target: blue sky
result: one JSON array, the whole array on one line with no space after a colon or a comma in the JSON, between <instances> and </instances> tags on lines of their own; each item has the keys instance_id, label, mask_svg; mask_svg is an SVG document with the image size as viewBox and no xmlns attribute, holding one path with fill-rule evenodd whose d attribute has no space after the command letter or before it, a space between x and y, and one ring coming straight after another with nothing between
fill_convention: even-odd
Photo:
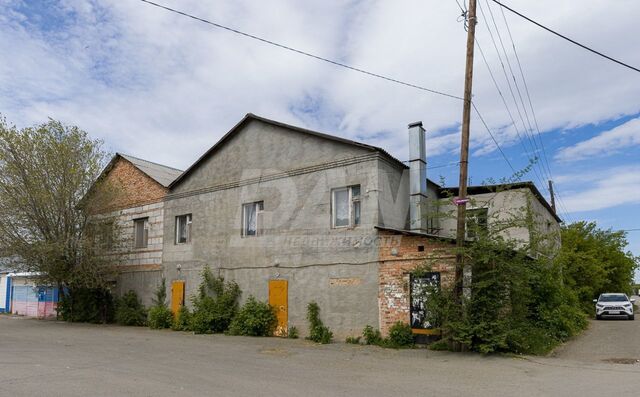
<instances>
[{"instance_id":1,"label":"blue sky","mask_svg":"<svg viewBox=\"0 0 640 397\"><path fill-rule=\"evenodd\" d=\"M402 160L407 158L406 124L422 119L428 134L430 178L456 182L459 139L462 102L367 77L261 44L155 8L136 0L0 0L0 53L5 55L0 63L0 113L20 127L54 118L77 125L103 140L110 151L118 151L181 168L186 168L247 112L381 146ZM568 220L593 220L606 229L640 229L640 75L582 50L481 0L477 38L515 122L514 126L479 52L475 63L474 100L514 168L522 169L533 156L542 158L528 176L546 195L547 162L561 199L561 216ZM396 1L337 0L333 2L180 0L161 0L164 4L323 56L440 91L462 95L466 33L458 19L460 12L454 0ZM640 15L640 3L634 0L591 0L588 7L578 7L571 0L508 0L508 5L574 38L633 65L640 65L640 48L634 16ZM509 176L512 172L478 118L473 115L470 173L473 183ZM520 60L539 129L531 128L536 144L517 138L528 129L524 109L534 126L531 109L514 101L508 86L513 83L509 65L524 97L524 86L509 36L509 29ZM640 256L640 232L629 232L629 249Z\"/></svg>"}]
</instances>

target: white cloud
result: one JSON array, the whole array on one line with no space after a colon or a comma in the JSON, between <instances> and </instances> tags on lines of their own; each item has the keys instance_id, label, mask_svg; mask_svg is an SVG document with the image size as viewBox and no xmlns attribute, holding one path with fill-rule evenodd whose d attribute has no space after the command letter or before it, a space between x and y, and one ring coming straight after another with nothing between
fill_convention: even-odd
<instances>
[{"instance_id":1,"label":"white cloud","mask_svg":"<svg viewBox=\"0 0 640 397\"><path fill-rule=\"evenodd\" d=\"M640 145L640 118L635 118L610 130L605 131L590 139L578 143L572 146L564 148L557 153L556 159L564 161L574 161L593 158L595 156L599 156L610 155L618 152L623 149L627 149L632 146Z\"/></svg>"},{"instance_id":2,"label":"white cloud","mask_svg":"<svg viewBox=\"0 0 640 397\"><path fill-rule=\"evenodd\" d=\"M113 149L183 168L190 164L248 111L382 146L401 159L406 158L406 124L420 119L434 136L429 145L430 155L454 152L460 136L449 131L460 123L462 102L377 80L262 44L135 1L63 0L62 11L74 10L59 28L57 19L43 29L47 19L36 21L12 1L0 1L0 53L9 55L0 64L0 110L11 121L24 126L52 117L77 125L106 140ZM460 12L455 2L430 0L301 2L289 0L263 2L243 1L192 1L162 0L164 4L295 47L387 75L457 95L462 93L466 33L456 20ZM630 79L630 72L567 43L514 16L507 14L542 131L594 123L639 111L640 79ZM514 0L509 5L564 33L633 64L640 64L640 51L627 50L638 46L633 31L640 3L632 0L592 0L588 7L576 8L572 0L548 0L536 2ZM517 142L509 119L479 56L474 84L475 101L505 147ZM478 37L509 102L499 62L485 28L487 21L479 20ZM472 128L472 147L476 156L495 151L495 146L474 114ZM592 29L605 19L614 22L605 29ZM502 14L493 7L499 25ZM500 28L507 42L506 29Z\"/></svg>"},{"instance_id":3,"label":"white cloud","mask_svg":"<svg viewBox=\"0 0 640 397\"><path fill-rule=\"evenodd\" d=\"M586 179L583 172L556 177L556 182L563 187L563 196L564 204L571 213L578 212L600 210L627 204L640 204L640 166L634 166L616 167L591 173Z\"/></svg>"}]
</instances>

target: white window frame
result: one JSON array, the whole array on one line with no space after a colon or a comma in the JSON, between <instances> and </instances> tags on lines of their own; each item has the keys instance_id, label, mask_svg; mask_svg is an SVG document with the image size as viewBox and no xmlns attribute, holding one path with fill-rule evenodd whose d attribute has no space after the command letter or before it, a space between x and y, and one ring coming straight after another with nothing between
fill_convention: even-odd
<instances>
[{"instance_id":1,"label":"white window frame","mask_svg":"<svg viewBox=\"0 0 640 397\"><path fill-rule=\"evenodd\" d=\"M348 186L337 188L331 190L331 227L336 229L343 228L353 228L359 226L362 221L362 206L361 202L362 192L361 185L356 184ZM349 223L346 225L336 225L336 193L347 190L348 194L348 215ZM356 223L354 207L358 203L360 210L360 216L357 223ZM354 196L353 193L354 188L358 188L360 192L359 196Z\"/></svg>"},{"instance_id":2,"label":"white window frame","mask_svg":"<svg viewBox=\"0 0 640 397\"><path fill-rule=\"evenodd\" d=\"M175 217L175 245L185 244L189 244L191 241L192 219L192 214L182 214L184 215L179 215ZM185 226L186 228L186 241L182 242L179 241L180 222L180 218L184 218L182 217L186 218Z\"/></svg>"},{"instance_id":3,"label":"white window frame","mask_svg":"<svg viewBox=\"0 0 640 397\"><path fill-rule=\"evenodd\" d=\"M134 249L143 249L148 247L149 222L149 217L145 217L143 218L133 219L134 225ZM143 241L141 242L138 241L138 232L137 228L139 223L142 223L143 227Z\"/></svg>"},{"instance_id":4,"label":"white window frame","mask_svg":"<svg viewBox=\"0 0 640 397\"><path fill-rule=\"evenodd\" d=\"M264 201L254 201L256 202L243 203L241 209L242 213L241 226L241 237L257 237L263 235L262 215L264 210ZM248 234L247 215L247 209L255 205L256 221L256 229L255 234Z\"/></svg>"}]
</instances>

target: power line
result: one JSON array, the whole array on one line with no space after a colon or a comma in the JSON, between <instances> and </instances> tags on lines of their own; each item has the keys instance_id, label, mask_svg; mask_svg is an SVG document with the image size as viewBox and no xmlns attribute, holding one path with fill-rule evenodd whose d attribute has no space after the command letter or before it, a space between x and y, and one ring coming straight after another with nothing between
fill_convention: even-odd
<instances>
[{"instance_id":1,"label":"power line","mask_svg":"<svg viewBox=\"0 0 640 397\"><path fill-rule=\"evenodd\" d=\"M602 53L576 41L549 28L524 15L500 2L496 0L490 0L502 7L517 15L526 20L551 33L572 43L580 47L604 58L635 71L640 72L639 68L635 67L616 59Z\"/></svg>"},{"instance_id":2,"label":"power line","mask_svg":"<svg viewBox=\"0 0 640 397\"><path fill-rule=\"evenodd\" d=\"M492 31L488 23L484 24L487 29L501 65L504 77L506 81L523 128L523 132L530 146L533 153L539 152L537 145L527 130L527 125L521 111L515 94L501 55ZM489 12L505 58L509 68L510 73L522 104L523 110L525 110L525 107L511 64L498 27L490 7ZM543 188L547 185L542 181L544 179L544 171L541 175L534 166L533 172ZM517 124L512 116L513 123L517 134L526 153L527 151L524 141L520 135ZM484 12L481 1L479 7L484 19L488 20ZM527 156L532 163L537 163L537 154L535 158ZM505 99L504 103L508 113L511 114ZM496 81L494 83L499 91L500 91ZM489 70L488 61L486 63ZM530 122L528 127L531 127ZM480 50L481 54L484 52Z\"/></svg>"},{"instance_id":3,"label":"power line","mask_svg":"<svg viewBox=\"0 0 640 397\"><path fill-rule=\"evenodd\" d=\"M485 25L488 31L502 68L504 77L508 86L519 116L523 126L523 131L534 153L541 152L543 163L537 161L538 157L535 157L535 162L530 156L529 159L534 165L533 172L543 190L545 190L551 194L546 183L542 180L549 179L553 179L546 153L542 140L534 110L522 68L506 18L503 12L503 17L505 21L516 59L521 72L521 76L525 87L525 92L528 96L530 103L531 111L538 134L538 139L542 148L540 149L533 133L533 128L527 112L527 107L525 103L511 64L511 63L490 5L487 0L486 4L503 52L509 68L511 79L507 76L507 72L495 39L492 31L488 23ZM558 206L564 217L572 221L569 212L561 199L559 191L557 192ZM517 133L525 152L527 151L518 132L517 124L512 120ZM519 101L516 97L511 84L512 79L518 93ZM526 113L524 118L518 105L520 101L522 109ZM479 4L483 17L487 19L480 2ZM500 94L501 93L497 81L493 81ZM488 62L485 62L490 73L492 75ZM510 113L509 108L503 100L508 113Z\"/></svg>"},{"instance_id":4,"label":"power line","mask_svg":"<svg viewBox=\"0 0 640 397\"><path fill-rule=\"evenodd\" d=\"M493 74L492 70L480 45L476 38L476 45L482 57L486 67L497 90L507 111L516 130L516 133L521 144L526 154L527 150L526 146L524 145L524 141L518 131L518 129L504 97L496 80ZM535 168L533 168L536 177L540 183L544 185L542 181ZM564 216L569 219L568 213L563 208ZM527 155L527 157L532 164L534 162L533 158L532 158Z\"/></svg>"},{"instance_id":5,"label":"power line","mask_svg":"<svg viewBox=\"0 0 640 397\"><path fill-rule=\"evenodd\" d=\"M503 73L524 128L523 131L529 142L534 153L539 150L534 145L535 142L527 132L527 127L521 114L519 106L508 76L494 37L492 32L488 25L485 25L489 33L502 67ZM524 140L520 134L518 127L509 108L500 88L477 38L475 42L478 48L492 80L500 96L515 129L518 138L526 154L528 150L524 144ZM474 104L475 110L499 150L515 175L516 172L493 135L478 109ZM546 184L542 180L544 179L535 167L533 167L534 174L543 188L546 188ZM492 13L492 19L508 63L508 56L501 39L495 19ZM458 0L455 0L462 13L462 16L466 16L467 11L463 7ZM511 74L517 89L517 83L510 65ZM527 155L527 157L533 165L537 161ZM487 19L479 1L480 10L484 18ZM519 95L522 102L523 109L525 109L525 105L521 95ZM565 217L570 217L565 210ZM531 129L531 124L528 125Z\"/></svg>"},{"instance_id":6,"label":"power line","mask_svg":"<svg viewBox=\"0 0 640 397\"><path fill-rule=\"evenodd\" d=\"M508 34L520 73L522 80L525 92L531 112L534 123L537 133L538 140L542 149L542 156L547 168L548 173L551 179L554 179L549 165L548 158L546 154L546 149L542 140L541 134L537 120L528 87L526 81L521 63L518 55L511 31L503 9L501 8L503 18ZM535 139L535 135L533 138Z\"/></svg>"},{"instance_id":7,"label":"power line","mask_svg":"<svg viewBox=\"0 0 640 397\"><path fill-rule=\"evenodd\" d=\"M475 103L472 100L471 104L482 123L492 139L502 156L505 160L511 169L514 175L518 173L516 171L507 157L496 139L479 111Z\"/></svg>"},{"instance_id":8,"label":"power line","mask_svg":"<svg viewBox=\"0 0 640 397\"><path fill-rule=\"evenodd\" d=\"M271 45L276 47L302 55L331 64L373 77L435 94L460 100L464 99L458 96L400 80L352 66L298 49L282 44L251 34L226 26L178 10L147 0L139 0L148 4L195 20L222 29Z\"/></svg>"},{"instance_id":9,"label":"power line","mask_svg":"<svg viewBox=\"0 0 640 397\"><path fill-rule=\"evenodd\" d=\"M542 160L543 158L542 169L543 173L545 172L544 167L546 164L546 171L550 180L554 179L548 159L548 157L539 126L533 105L523 69L508 22L503 8L500 8L504 23L508 33L509 38L511 42L513 51L518 67L523 84L524 89L537 133L538 140L542 149ZM574 222L562 198L560 191L556 187L556 195L559 206L565 214L565 216L570 222ZM532 139L535 141L536 137L531 130ZM551 191L543 184L544 188L549 192L551 196ZM491 13L491 7L487 1L487 6ZM523 100L522 104L526 111L526 108Z\"/></svg>"}]
</instances>

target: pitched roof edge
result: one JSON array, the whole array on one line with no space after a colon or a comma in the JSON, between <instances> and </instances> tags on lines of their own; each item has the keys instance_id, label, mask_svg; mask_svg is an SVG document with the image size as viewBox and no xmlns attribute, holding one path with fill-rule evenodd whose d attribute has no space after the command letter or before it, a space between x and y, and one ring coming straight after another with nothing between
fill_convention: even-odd
<instances>
[{"instance_id":1,"label":"pitched roof edge","mask_svg":"<svg viewBox=\"0 0 640 397\"><path fill-rule=\"evenodd\" d=\"M202 155L176 179L169 185L169 189L175 187L203 161L207 158L245 124L253 119L268 124L303 133L330 140L343 143L349 145L357 146L365 149L378 152L384 155L402 168L409 168L404 163L392 156L385 150L379 147L374 146L328 134L315 131L255 115L252 113L248 113L237 123L211 147Z\"/></svg>"},{"instance_id":2,"label":"pitched roof edge","mask_svg":"<svg viewBox=\"0 0 640 397\"><path fill-rule=\"evenodd\" d=\"M84 203L93 191L97 183L106 177L107 174L112 170L116 163L118 159L122 159L133 166L145 176L158 185L163 189L168 190L168 186L165 186L147 173L131 161L124 156L128 156L140 160L149 162L157 165L166 167L177 171L181 171L180 170L157 163L146 160L133 156L126 155L118 152L116 152L89 188L78 204L80 206L84 205Z\"/></svg>"},{"instance_id":3,"label":"pitched roof edge","mask_svg":"<svg viewBox=\"0 0 640 397\"><path fill-rule=\"evenodd\" d=\"M115 153L117 154L113 157L117 156L125 161L126 161L133 166L148 178L158 185L164 189L168 189L168 186L165 186L150 175L130 160L125 157L126 155L119 153ZM115 161L112 167L112 169L114 164L115 166ZM139 159L145 161L147 160Z\"/></svg>"}]
</instances>

